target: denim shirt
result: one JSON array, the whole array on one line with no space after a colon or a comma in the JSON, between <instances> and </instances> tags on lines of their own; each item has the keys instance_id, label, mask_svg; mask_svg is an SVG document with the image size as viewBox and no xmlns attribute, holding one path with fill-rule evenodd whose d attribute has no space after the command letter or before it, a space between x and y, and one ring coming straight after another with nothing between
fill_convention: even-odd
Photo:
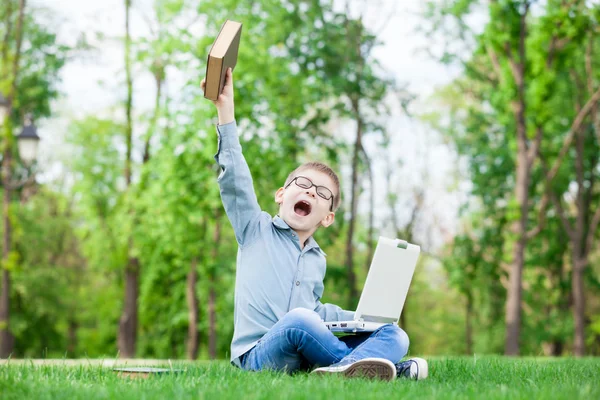
<instances>
[{"instance_id":1,"label":"denim shirt","mask_svg":"<svg viewBox=\"0 0 600 400\"><path fill-rule=\"evenodd\" d=\"M238 244L234 310L234 332L231 348L231 362L240 367L239 358L255 346L261 337L290 310L300 307L316 311L324 321L352 320L355 312L345 311L336 305L320 303L324 288L323 281L326 270L326 255L311 236L302 249L297 234L278 216L272 217L260 209L254 190L251 174L242 152L235 121L228 124L217 126L218 137L218 148L215 159L222 169L218 179L222 201L228 217L233 227Z\"/></svg>"}]
</instances>

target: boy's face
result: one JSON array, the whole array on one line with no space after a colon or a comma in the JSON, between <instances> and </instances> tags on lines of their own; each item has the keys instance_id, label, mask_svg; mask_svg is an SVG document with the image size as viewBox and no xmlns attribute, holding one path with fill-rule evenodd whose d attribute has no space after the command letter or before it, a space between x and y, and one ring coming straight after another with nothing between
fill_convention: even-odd
<instances>
[{"instance_id":1,"label":"boy's face","mask_svg":"<svg viewBox=\"0 0 600 400\"><path fill-rule=\"evenodd\" d=\"M328 175L318 171L308 169L298 172L294 179L285 187L280 188L275 195L275 200L280 206L280 217L293 229L297 231L314 231L320 225L327 227L331 225L334 221L335 213L331 211L334 198L326 199L331 193L334 197L338 195L333 181Z\"/></svg>"}]
</instances>

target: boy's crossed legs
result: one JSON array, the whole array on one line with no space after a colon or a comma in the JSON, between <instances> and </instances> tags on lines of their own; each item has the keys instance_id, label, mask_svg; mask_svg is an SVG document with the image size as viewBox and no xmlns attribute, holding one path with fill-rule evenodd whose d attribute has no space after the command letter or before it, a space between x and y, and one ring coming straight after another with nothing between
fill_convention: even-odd
<instances>
[{"instance_id":1,"label":"boy's crossed legs","mask_svg":"<svg viewBox=\"0 0 600 400\"><path fill-rule=\"evenodd\" d=\"M329 331L317 313L309 309L297 308L290 311L267 332L254 348L242 357L242 368L246 370L260 370L267 369L291 372L308 369L312 367L331 367L318 369L314 372L342 372L347 376L360 375L389 379L396 375L396 370L403 375L419 378L418 371L421 367L421 379L426 376L426 360L396 364L406 355L409 345L408 335L396 325L385 325L373 333L348 336L338 338ZM412 362L417 370L416 376L411 370Z\"/></svg>"}]
</instances>

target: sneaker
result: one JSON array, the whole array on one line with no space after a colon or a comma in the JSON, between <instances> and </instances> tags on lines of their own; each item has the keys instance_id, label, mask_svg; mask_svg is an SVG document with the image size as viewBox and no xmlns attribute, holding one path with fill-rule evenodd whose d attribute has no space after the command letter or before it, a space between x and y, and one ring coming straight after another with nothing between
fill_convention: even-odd
<instances>
[{"instance_id":1,"label":"sneaker","mask_svg":"<svg viewBox=\"0 0 600 400\"><path fill-rule=\"evenodd\" d=\"M314 374L321 375L336 373L339 373L346 377L361 377L371 379L377 379L389 381L396 377L396 369L394 364L389 360L381 358L367 358L354 362L350 362L342 365L338 363L327 367L317 368L311 372Z\"/></svg>"},{"instance_id":2,"label":"sneaker","mask_svg":"<svg viewBox=\"0 0 600 400\"><path fill-rule=\"evenodd\" d=\"M395 365L398 377L402 377L411 379L420 380L424 379L428 377L428 365L427 361L421 358L412 358L405 361L399 363Z\"/></svg>"}]
</instances>

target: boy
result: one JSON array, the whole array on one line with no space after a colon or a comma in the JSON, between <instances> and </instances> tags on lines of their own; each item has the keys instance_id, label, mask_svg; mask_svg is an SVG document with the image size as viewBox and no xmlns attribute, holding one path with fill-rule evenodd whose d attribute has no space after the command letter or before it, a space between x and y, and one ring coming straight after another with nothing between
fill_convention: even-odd
<instances>
[{"instance_id":1,"label":"boy","mask_svg":"<svg viewBox=\"0 0 600 400\"><path fill-rule=\"evenodd\" d=\"M362 376L387 380L400 376L421 379L427 377L427 362L417 358L398 363L407 353L409 341L405 332L395 325L386 325L372 333L338 338L330 332L322 321L352 320L354 313L333 305L320 303L326 266L325 255L311 235L321 226L328 227L334 222L336 210L340 202L339 178L330 168L320 162L303 164L289 175L284 186L277 190L274 199L280 206L278 215L273 218L259 207L253 187L251 175L239 142L234 114L232 70L227 69L224 91L215 103L218 115L218 149L215 158L222 170L218 180L224 208L233 227L238 244L234 317L234 334L231 346L231 363L243 369L253 370L271 369L290 372L317 367L312 373L340 373L346 376Z\"/></svg>"}]
</instances>

